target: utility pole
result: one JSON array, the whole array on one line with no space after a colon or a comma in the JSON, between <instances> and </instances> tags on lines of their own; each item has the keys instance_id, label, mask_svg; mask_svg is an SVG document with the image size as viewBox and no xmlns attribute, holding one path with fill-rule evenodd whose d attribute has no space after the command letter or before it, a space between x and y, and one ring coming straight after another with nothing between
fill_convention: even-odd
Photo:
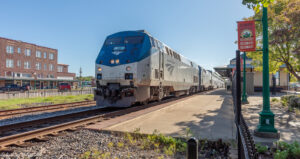
<instances>
[{"instance_id":1,"label":"utility pole","mask_svg":"<svg viewBox=\"0 0 300 159\"><path fill-rule=\"evenodd\" d=\"M80 72L79 70L80 76L80 80L81 90L83 88L82 83L82 68L80 66Z\"/></svg>"},{"instance_id":2,"label":"utility pole","mask_svg":"<svg viewBox=\"0 0 300 159\"><path fill-rule=\"evenodd\" d=\"M243 104L247 104L249 103L247 99L246 86L246 52L244 52L243 59L243 89L242 102Z\"/></svg>"},{"instance_id":3,"label":"utility pole","mask_svg":"<svg viewBox=\"0 0 300 159\"><path fill-rule=\"evenodd\" d=\"M268 23L267 8L263 7L262 23L263 25L263 108L262 112L259 113L260 117L259 120L259 124L256 129L254 133L256 136L265 137L278 138L279 134L277 133L277 129L275 129L274 124L274 115L270 109L270 96L269 75L269 53L268 42Z\"/></svg>"}]
</instances>

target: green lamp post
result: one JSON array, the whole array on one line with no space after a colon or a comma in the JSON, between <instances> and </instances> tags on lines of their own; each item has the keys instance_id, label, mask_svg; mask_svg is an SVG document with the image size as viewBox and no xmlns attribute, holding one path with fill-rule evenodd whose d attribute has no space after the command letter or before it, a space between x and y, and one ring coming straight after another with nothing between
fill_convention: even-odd
<instances>
[{"instance_id":1,"label":"green lamp post","mask_svg":"<svg viewBox=\"0 0 300 159\"><path fill-rule=\"evenodd\" d=\"M243 104L247 104L249 103L247 99L246 86L246 52L244 52L243 61L243 87L242 102Z\"/></svg>"},{"instance_id":2,"label":"green lamp post","mask_svg":"<svg viewBox=\"0 0 300 159\"><path fill-rule=\"evenodd\" d=\"M277 133L277 129L275 129L274 124L274 115L270 109L270 98L269 77L269 59L268 38L268 23L267 8L263 6L263 14L262 18L263 30L263 108L262 112L259 113L260 117L259 120L259 124L254 132L255 136L265 137L278 138L279 134Z\"/></svg>"}]
</instances>

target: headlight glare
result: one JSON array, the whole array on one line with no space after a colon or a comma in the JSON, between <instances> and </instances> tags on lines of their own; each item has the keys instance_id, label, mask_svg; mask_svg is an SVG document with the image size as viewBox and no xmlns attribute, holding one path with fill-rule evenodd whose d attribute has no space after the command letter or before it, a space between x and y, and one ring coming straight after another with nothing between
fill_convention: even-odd
<instances>
[{"instance_id":1,"label":"headlight glare","mask_svg":"<svg viewBox=\"0 0 300 159\"><path fill-rule=\"evenodd\" d=\"M110 62L112 64L116 63L115 62L114 59L111 59Z\"/></svg>"}]
</instances>

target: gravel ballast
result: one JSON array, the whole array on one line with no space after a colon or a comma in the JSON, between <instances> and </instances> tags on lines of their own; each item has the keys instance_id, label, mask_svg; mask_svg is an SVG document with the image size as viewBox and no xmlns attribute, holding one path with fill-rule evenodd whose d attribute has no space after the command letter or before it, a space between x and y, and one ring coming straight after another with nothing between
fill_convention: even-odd
<instances>
[{"instance_id":1,"label":"gravel ballast","mask_svg":"<svg viewBox=\"0 0 300 159\"><path fill-rule=\"evenodd\" d=\"M45 142L35 143L31 146L22 148L20 147L13 147L14 152L10 153L0 153L0 158L37 158L35 159L46 158L56 159L58 158L62 159L77 158L83 157L83 155L96 150L98 154L99 152L103 156L105 155L109 158L135 158L133 159L140 158L186 158L183 154L176 153L175 155L168 155L164 153L158 149L142 149L140 146L139 141L133 144L128 141L123 135L115 135L111 133L83 129L77 131L71 132L67 132L63 135L55 137L50 137L50 140ZM124 144L122 147L122 143Z\"/></svg>"}]
</instances>

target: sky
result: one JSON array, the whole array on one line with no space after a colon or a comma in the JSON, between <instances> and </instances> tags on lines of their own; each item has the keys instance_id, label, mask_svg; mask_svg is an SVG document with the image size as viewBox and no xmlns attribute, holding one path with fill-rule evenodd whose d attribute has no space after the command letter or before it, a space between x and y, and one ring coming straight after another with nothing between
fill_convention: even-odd
<instances>
[{"instance_id":1,"label":"sky","mask_svg":"<svg viewBox=\"0 0 300 159\"><path fill-rule=\"evenodd\" d=\"M2 37L18 40L52 48L58 49L58 63L69 64L69 71L79 75L79 69L82 67L83 76L94 75L95 70L95 61L105 39L109 35L120 31L135 30L145 30L158 39L169 46L177 52L190 59L207 69L228 64L230 59L234 57L238 46L234 43L237 39L237 22L246 17L253 15L253 11L241 4L242 0L132 0L25 0L0 0L0 37Z\"/></svg>"}]
</instances>

